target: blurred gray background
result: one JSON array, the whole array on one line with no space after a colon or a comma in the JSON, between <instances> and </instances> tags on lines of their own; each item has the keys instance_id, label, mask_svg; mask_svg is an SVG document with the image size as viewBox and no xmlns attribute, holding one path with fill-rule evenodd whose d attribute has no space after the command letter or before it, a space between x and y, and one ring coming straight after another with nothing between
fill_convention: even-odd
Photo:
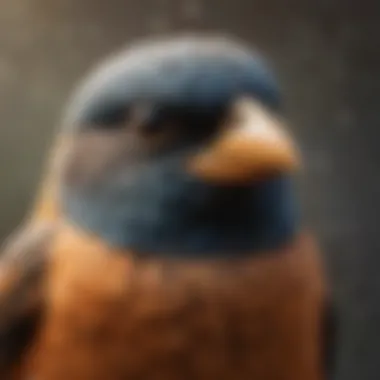
<instances>
[{"instance_id":1,"label":"blurred gray background","mask_svg":"<svg viewBox=\"0 0 380 380\"><path fill-rule=\"evenodd\" d=\"M379 1L313 0L138 0L2 0L0 6L0 159L1 197L0 237L4 237L20 221L31 201L42 172L42 164L63 105L74 84L95 61L137 37L180 30L209 30L230 33L246 40L265 52L276 68L287 98L287 110L293 127L301 142L307 160L308 170L303 185L306 214L321 238L341 320L340 341L336 380L378 380L380 376L380 267L380 240L377 226L380 190L378 132L380 121L380 8Z\"/></svg>"}]
</instances>

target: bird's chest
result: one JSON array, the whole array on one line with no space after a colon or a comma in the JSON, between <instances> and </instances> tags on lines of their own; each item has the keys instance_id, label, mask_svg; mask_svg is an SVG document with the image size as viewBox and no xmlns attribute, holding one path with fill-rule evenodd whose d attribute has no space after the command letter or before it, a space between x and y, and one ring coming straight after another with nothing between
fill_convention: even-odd
<instances>
[{"instance_id":1,"label":"bird's chest","mask_svg":"<svg viewBox=\"0 0 380 380\"><path fill-rule=\"evenodd\" d=\"M81 379L148 380L215 379L320 380L320 350L319 343L322 289L319 268L313 252L295 249L261 258L241 259L225 261L206 261L189 262L166 260L133 260L129 257L105 254L96 250L90 255L88 251L57 254L48 285L49 293L48 309L32 368L40 380Z\"/></svg>"}]
</instances>

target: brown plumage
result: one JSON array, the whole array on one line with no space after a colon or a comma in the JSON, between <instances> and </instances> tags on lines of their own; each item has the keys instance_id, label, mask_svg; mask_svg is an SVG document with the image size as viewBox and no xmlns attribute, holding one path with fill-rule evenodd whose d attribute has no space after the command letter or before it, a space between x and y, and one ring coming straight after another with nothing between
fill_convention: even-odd
<instances>
[{"instance_id":1,"label":"brown plumage","mask_svg":"<svg viewBox=\"0 0 380 380\"><path fill-rule=\"evenodd\" d=\"M106 245L67 226L62 226L50 241L48 250L52 252L44 281L46 292L46 306L43 326L26 356L26 373L36 373L39 379L112 379L116 380L131 379L265 379L322 380L321 333L324 290L318 254L310 237L303 235L281 253L239 260L193 261L135 259L133 254L111 250Z\"/></svg>"}]
</instances>

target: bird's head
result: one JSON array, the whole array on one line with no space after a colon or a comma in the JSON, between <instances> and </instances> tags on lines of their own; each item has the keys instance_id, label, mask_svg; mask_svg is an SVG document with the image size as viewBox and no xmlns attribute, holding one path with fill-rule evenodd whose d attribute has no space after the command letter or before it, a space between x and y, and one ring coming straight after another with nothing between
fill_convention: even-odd
<instances>
[{"instance_id":1,"label":"bird's head","mask_svg":"<svg viewBox=\"0 0 380 380\"><path fill-rule=\"evenodd\" d=\"M285 129L281 114L281 99L276 81L266 64L258 55L239 43L226 38L210 36L183 36L175 38L143 42L105 61L86 78L73 96L63 121L63 134L66 139L60 182L60 201L64 213L72 222L98 235L114 246L133 249L142 253L167 254L220 254L253 252L268 248L274 248L289 241L298 230L291 179L299 164L297 149Z\"/></svg>"}]
</instances>

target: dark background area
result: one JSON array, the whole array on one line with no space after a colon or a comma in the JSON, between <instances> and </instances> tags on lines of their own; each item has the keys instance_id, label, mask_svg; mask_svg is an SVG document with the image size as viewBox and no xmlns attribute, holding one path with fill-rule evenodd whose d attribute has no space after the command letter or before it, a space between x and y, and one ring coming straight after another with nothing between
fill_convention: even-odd
<instances>
[{"instance_id":1,"label":"dark background area","mask_svg":"<svg viewBox=\"0 0 380 380\"><path fill-rule=\"evenodd\" d=\"M380 117L379 105L380 97L380 3L375 0L352 1L348 0L293 1L289 0L138 0L28 0L2 0L0 6L0 146L1 150L0 171L1 184L0 197L0 236L4 237L18 224L32 200L42 171L44 159L63 105L75 82L100 58L138 37L181 30L204 30L219 31L240 37L256 46L268 56L276 69L286 95L289 120L302 145L306 157L307 171L302 185L306 215L318 233L322 242L341 322L340 328L337 380L378 380L380 376L380 259L380 242L377 224L380 189L380 151L378 144Z\"/></svg>"}]
</instances>

